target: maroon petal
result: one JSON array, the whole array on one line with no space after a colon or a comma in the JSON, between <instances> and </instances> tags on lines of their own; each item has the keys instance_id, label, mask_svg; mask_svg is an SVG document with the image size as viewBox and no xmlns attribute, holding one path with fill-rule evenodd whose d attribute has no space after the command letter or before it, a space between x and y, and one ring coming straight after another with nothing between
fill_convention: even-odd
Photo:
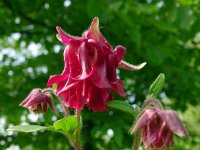
<instances>
[{"instance_id":1,"label":"maroon petal","mask_svg":"<svg viewBox=\"0 0 200 150\"><path fill-rule=\"evenodd\" d=\"M102 49L99 49L98 47L97 52L97 60L95 65L94 66L96 70L95 71L92 75L91 78L93 82L97 87L102 88L110 88L111 86L108 80L107 73L106 57L104 53L103 55Z\"/></svg>"},{"instance_id":2,"label":"maroon petal","mask_svg":"<svg viewBox=\"0 0 200 150\"><path fill-rule=\"evenodd\" d=\"M117 64L121 61L123 56L125 55L126 51L124 47L122 46L118 46L113 50L115 51L113 51L116 56L117 60Z\"/></svg>"},{"instance_id":3,"label":"maroon petal","mask_svg":"<svg viewBox=\"0 0 200 150\"><path fill-rule=\"evenodd\" d=\"M57 83L56 92L57 96L58 94L63 88L66 84L66 82L65 81L61 81Z\"/></svg>"},{"instance_id":4,"label":"maroon petal","mask_svg":"<svg viewBox=\"0 0 200 150\"><path fill-rule=\"evenodd\" d=\"M79 56L79 60L82 68L82 73L81 77L83 76L84 79L91 71L91 67L89 59L88 52L85 45L85 42L81 44L78 51Z\"/></svg>"},{"instance_id":5,"label":"maroon petal","mask_svg":"<svg viewBox=\"0 0 200 150\"><path fill-rule=\"evenodd\" d=\"M115 81L116 83L117 79L116 69L118 65L117 59L115 54L113 53L112 53L108 55L108 57L106 69L107 73L106 71L107 75L107 79L110 80L108 81L114 83Z\"/></svg>"},{"instance_id":6,"label":"maroon petal","mask_svg":"<svg viewBox=\"0 0 200 150\"><path fill-rule=\"evenodd\" d=\"M94 73L95 69L93 69L91 68L90 59L88 54L88 50L85 44L85 42L83 42L80 46L78 50L79 59L81 66L81 70L82 70L80 75L78 76L76 77L78 78L72 78L75 80L83 80L89 77Z\"/></svg>"},{"instance_id":7,"label":"maroon petal","mask_svg":"<svg viewBox=\"0 0 200 150\"><path fill-rule=\"evenodd\" d=\"M111 89L121 96L125 97L126 95L125 91L124 90L124 86L122 81L121 80L118 80L115 82L116 83L112 85Z\"/></svg>"},{"instance_id":8,"label":"maroon petal","mask_svg":"<svg viewBox=\"0 0 200 150\"><path fill-rule=\"evenodd\" d=\"M122 47L118 47L117 49L116 47L115 53L111 53L108 57L107 66L107 78L111 87L111 89L115 91L118 94L122 96L124 96L127 94L124 91L124 87L122 81L117 79L116 70L117 67L120 60L123 56Z\"/></svg>"},{"instance_id":9,"label":"maroon petal","mask_svg":"<svg viewBox=\"0 0 200 150\"><path fill-rule=\"evenodd\" d=\"M89 107L95 111L100 111L108 109L105 105L106 102L112 99L112 95L109 93L111 89L122 96L125 96L124 88L122 82L116 78L116 70L122 58L125 53L125 48L121 46L117 46L114 50L114 52L112 48L102 35L99 29L99 21L97 17L95 17L92 22L91 25L82 38L78 37L72 36L66 33L59 27L57 27L58 34L59 34L58 38L65 44L67 44L64 54L64 58L65 66L63 72L59 75L55 75L50 78L48 82L48 87L57 82L57 88L56 93L61 99L66 106L77 109L82 109L85 104L88 104Z\"/></svg>"},{"instance_id":10,"label":"maroon petal","mask_svg":"<svg viewBox=\"0 0 200 150\"><path fill-rule=\"evenodd\" d=\"M148 148L151 144L152 146L152 143L158 140L157 137L159 131L160 125L160 120L157 116L157 114L154 114L153 118L152 116L151 119L148 121L147 126L147 133L146 142L145 140L144 145L146 145Z\"/></svg>"},{"instance_id":11,"label":"maroon petal","mask_svg":"<svg viewBox=\"0 0 200 150\"><path fill-rule=\"evenodd\" d=\"M95 17L92 22L89 28L87 34L86 32L86 37L89 39L93 39L97 42L101 44L101 46L105 43L107 43L103 36L102 35L99 29L99 21L98 17Z\"/></svg>"},{"instance_id":12,"label":"maroon petal","mask_svg":"<svg viewBox=\"0 0 200 150\"><path fill-rule=\"evenodd\" d=\"M71 88L75 88L73 87L78 85L80 81L74 81L71 77L65 84L62 88L62 89L59 90L57 94L59 96L63 95L63 94L69 90L71 90Z\"/></svg>"},{"instance_id":13,"label":"maroon petal","mask_svg":"<svg viewBox=\"0 0 200 150\"><path fill-rule=\"evenodd\" d=\"M157 139L154 143L154 144L156 148L160 148L163 147L168 148L172 146L173 146L173 133L166 124L164 121L163 124L161 126L157 136Z\"/></svg>"},{"instance_id":14,"label":"maroon petal","mask_svg":"<svg viewBox=\"0 0 200 150\"><path fill-rule=\"evenodd\" d=\"M66 80L69 76L70 72L69 63L68 55L69 51L73 51L73 49L74 47L70 45L69 45L65 48L64 55L64 62L65 66L63 71L62 74L58 75L55 75L51 76L49 80L48 81L47 86L52 86L52 84L57 83L61 81Z\"/></svg>"},{"instance_id":15,"label":"maroon petal","mask_svg":"<svg viewBox=\"0 0 200 150\"><path fill-rule=\"evenodd\" d=\"M106 104L106 102L110 100L109 94L107 89L102 89L94 87L90 87L89 91L88 95L89 93L89 101L88 105L90 109L91 108L93 111L98 112L103 111L107 109L108 109L105 104Z\"/></svg>"},{"instance_id":16,"label":"maroon petal","mask_svg":"<svg viewBox=\"0 0 200 150\"><path fill-rule=\"evenodd\" d=\"M157 131L157 137L156 141L154 141L152 145L153 145L153 147L158 149L161 148L170 148L168 147L172 146L173 140L173 134L172 132L166 124L167 123L163 122L162 123Z\"/></svg>"},{"instance_id":17,"label":"maroon petal","mask_svg":"<svg viewBox=\"0 0 200 150\"><path fill-rule=\"evenodd\" d=\"M48 81L47 86L51 86L55 83L57 83L64 80L68 78L68 75L63 73L60 75L56 75L50 76L49 80ZM63 72L65 72L64 70Z\"/></svg>"},{"instance_id":18,"label":"maroon petal","mask_svg":"<svg viewBox=\"0 0 200 150\"><path fill-rule=\"evenodd\" d=\"M176 112L172 110L157 110L157 112L160 117L168 126L174 133L181 137L186 137L188 135L187 131L181 121Z\"/></svg>"},{"instance_id":19,"label":"maroon petal","mask_svg":"<svg viewBox=\"0 0 200 150\"><path fill-rule=\"evenodd\" d=\"M63 101L65 106L76 109L83 109L84 106L87 102L86 98L82 95L83 88L82 81L80 81L78 85L63 93Z\"/></svg>"},{"instance_id":20,"label":"maroon petal","mask_svg":"<svg viewBox=\"0 0 200 150\"><path fill-rule=\"evenodd\" d=\"M75 52L76 50L77 49L73 49L69 51L68 51L67 55L66 53L68 60L65 61L68 61L69 66L70 76L72 78L77 78L77 76L80 76L82 72L81 67L80 61L79 61L77 56Z\"/></svg>"}]
</instances>

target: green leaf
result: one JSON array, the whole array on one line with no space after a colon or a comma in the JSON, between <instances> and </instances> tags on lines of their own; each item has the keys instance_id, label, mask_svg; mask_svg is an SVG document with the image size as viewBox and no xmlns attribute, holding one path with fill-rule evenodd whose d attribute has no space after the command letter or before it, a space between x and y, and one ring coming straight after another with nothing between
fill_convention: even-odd
<instances>
[{"instance_id":1,"label":"green leaf","mask_svg":"<svg viewBox=\"0 0 200 150\"><path fill-rule=\"evenodd\" d=\"M14 126L7 129L9 131L13 131L24 132L28 132L26 133L30 132L34 132L38 131L43 130L55 131L55 128L52 126L47 127L45 126L31 125L16 125L18 126Z\"/></svg>"},{"instance_id":2,"label":"green leaf","mask_svg":"<svg viewBox=\"0 0 200 150\"><path fill-rule=\"evenodd\" d=\"M152 84L150 87L147 97L148 98L154 98L158 97L163 87L165 79L165 75L162 73L161 73Z\"/></svg>"},{"instance_id":3,"label":"green leaf","mask_svg":"<svg viewBox=\"0 0 200 150\"><path fill-rule=\"evenodd\" d=\"M156 6L152 4L153 5L149 4L141 4L137 5L137 11L140 13L150 15L158 12L159 11L159 7Z\"/></svg>"},{"instance_id":4,"label":"green leaf","mask_svg":"<svg viewBox=\"0 0 200 150\"><path fill-rule=\"evenodd\" d=\"M73 136L74 131L75 131L78 125L77 126L77 121L75 116L69 116L64 118L63 118L57 121L52 125L54 126L46 126L30 125L19 125L11 127L8 129L6 130L11 131L26 132L26 133L39 131L42 130L46 130L51 131L58 132L65 135Z\"/></svg>"},{"instance_id":5,"label":"green leaf","mask_svg":"<svg viewBox=\"0 0 200 150\"><path fill-rule=\"evenodd\" d=\"M137 113L137 109L135 109L129 104L123 101L115 100L111 101L110 101L106 103L106 105L112 108L120 110L125 112L133 116L135 116Z\"/></svg>"},{"instance_id":6,"label":"green leaf","mask_svg":"<svg viewBox=\"0 0 200 150\"><path fill-rule=\"evenodd\" d=\"M77 127L78 126L77 121L75 116L69 116L64 118L63 118L55 122L53 125L54 126L56 130L60 130L65 133L65 134L70 133L75 131Z\"/></svg>"}]
</instances>

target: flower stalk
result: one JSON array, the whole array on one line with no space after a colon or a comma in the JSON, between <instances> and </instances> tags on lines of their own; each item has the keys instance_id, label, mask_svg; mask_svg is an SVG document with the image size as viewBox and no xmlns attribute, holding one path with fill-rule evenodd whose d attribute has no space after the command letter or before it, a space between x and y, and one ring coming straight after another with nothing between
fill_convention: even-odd
<instances>
[{"instance_id":1,"label":"flower stalk","mask_svg":"<svg viewBox=\"0 0 200 150\"><path fill-rule=\"evenodd\" d=\"M74 142L76 142L75 145L75 150L81 150L82 149L81 146L81 138L80 140L81 132L81 111L78 109L76 109L76 113L77 123L77 128L75 134L76 141Z\"/></svg>"}]
</instances>

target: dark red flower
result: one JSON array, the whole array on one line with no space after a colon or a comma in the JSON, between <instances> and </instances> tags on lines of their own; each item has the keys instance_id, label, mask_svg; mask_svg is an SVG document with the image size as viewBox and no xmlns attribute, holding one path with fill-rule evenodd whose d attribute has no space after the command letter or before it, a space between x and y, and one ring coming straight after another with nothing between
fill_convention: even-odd
<instances>
[{"instance_id":1,"label":"dark red flower","mask_svg":"<svg viewBox=\"0 0 200 150\"><path fill-rule=\"evenodd\" d=\"M20 103L20 106L22 106L26 107L31 111L35 113L39 113L40 112L45 113L47 112L48 104L53 111L54 109L54 108L52 100L50 95L46 93L45 93L40 89L33 89L29 94L25 100Z\"/></svg>"},{"instance_id":2,"label":"dark red flower","mask_svg":"<svg viewBox=\"0 0 200 150\"><path fill-rule=\"evenodd\" d=\"M133 132L137 132L141 129L141 142L143 143L144 147L145 148L156 149L154 150L166 149L172 147L174 143L173 138L173 134L175 134L181 137L185 137L188 135L187 131L183 125L176 112L172 110L164 110L157 108L147 108L142 114L136 123L133 129Z\"/></svg>"},{"instance_id":3,"label":"dark red flower","mask_svg":"<svg viewBox=\"0 0 200 150\"><path fill-rule=\"evenodd\" d=\"M121 46L117 46L114 50L107 42L102 35L99 29L99 21L97 17L95 17L88 30L84 32L82 37L78 37L72 36L66 33L59 27L57 27L58 34L58 38L62 43L67 45L64 52L64 60L65 66L62 74L58 75L51 76L49 80L47 85L50 86L55 83L57 84L57 88L56 93L62 99L65 106L76 109L83 109L84 105L88 105L92 110L97 111L102 111L108 108L105 105L107 101L112 100L112 96L110 93L111 89L121 96L125 96L123 84L121 80L117 79L116 70L119 64L122 63L122 68L124 63L121 60L125 53L125 48Z\"/></svg>"}]
</instances>

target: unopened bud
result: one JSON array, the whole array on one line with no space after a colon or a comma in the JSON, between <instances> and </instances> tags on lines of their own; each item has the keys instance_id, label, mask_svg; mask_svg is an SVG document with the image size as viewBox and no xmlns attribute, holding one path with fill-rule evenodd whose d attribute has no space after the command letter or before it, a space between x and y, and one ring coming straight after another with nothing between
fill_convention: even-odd
<instances>
[{"instance_id":1,"label":"unopened bud","mask_svg":"<svg viewBox=\"0 0 200 150\"><path fill-rule=\"evenodd\" d=\"M48 104L52 110L55 111L52 100L51 95L47 93L42 91L41 89L37 88L35 89L33 89L29 94L25 100L20 103L20 107L21 106L28 108L31 111L35 113L45 113L47 112Z\"/></svg>"}]
</instances>

